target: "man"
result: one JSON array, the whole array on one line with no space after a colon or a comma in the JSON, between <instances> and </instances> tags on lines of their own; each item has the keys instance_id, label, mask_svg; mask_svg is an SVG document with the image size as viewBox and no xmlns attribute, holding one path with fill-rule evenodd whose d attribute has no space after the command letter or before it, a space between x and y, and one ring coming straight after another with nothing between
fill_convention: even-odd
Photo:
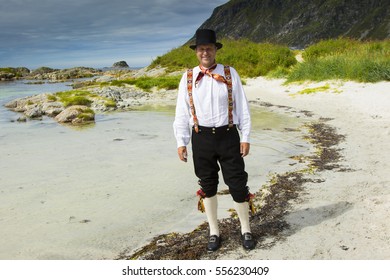
<instances>
[{"instance_id":1,"label":"man","mask_svg":"<svg viewBox=\"0 0 390 280\"><path fill-rule=\"evenodd\" d=\"M189 47L194 49L200 65L186 72L180 81L175 120L173 126L180 160L187 162L187 147L191 138L192 144L193 158L195 173L199 179L200 191L209 226L210 233L207 247L207 251L216 251L220 246L220 237L217 216L218 203L217 195L219 164L221 167L224 181L228 187L234 201L234 205L240 220L242 244L247 249L252 249L256 246L251 233L249 222L249 191L247 185L248 176L246 172L243 158L249 153L250 145L250 132L251 122L248 103L238 74L234 68L215 63L216 55L218 49L222 48L222 44L216 41L216 35L214 31L209 29L198 29L196 33L196 44ZM241 130L241 141L237 129Z\"/></svg>"}]
</instances>

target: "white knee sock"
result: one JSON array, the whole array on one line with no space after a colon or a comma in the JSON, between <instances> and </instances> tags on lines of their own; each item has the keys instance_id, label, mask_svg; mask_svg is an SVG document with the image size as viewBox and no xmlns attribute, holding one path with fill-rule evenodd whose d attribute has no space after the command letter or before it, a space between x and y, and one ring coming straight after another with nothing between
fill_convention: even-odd
<instances>
[{"instance_id":1,"label":"white knee sock","mask_svg":"<svg viewBox=\"0 0 390 280\"><path fill-rule=\"evenodd\" d=\"M249 217L249 206L248 202L239 203L235 202L234 201L234 206L239 218L241 226L241 233L243 234L247 232L251 232L250 228Z\"/></svg>"},{"instance_id":2,"label":"white knee sock","mask_svg":"<svg viewBox=\"0 0 390 280\"><path fill-rule=\"evenodd\" d=\"M216 195L212 197L207 197L203 199L206 215L208 220L210 232L210 236L215 235L219 236L219 230L218 225L217 212L218 204L217 195Z\"/></svg>"}]
</instances>

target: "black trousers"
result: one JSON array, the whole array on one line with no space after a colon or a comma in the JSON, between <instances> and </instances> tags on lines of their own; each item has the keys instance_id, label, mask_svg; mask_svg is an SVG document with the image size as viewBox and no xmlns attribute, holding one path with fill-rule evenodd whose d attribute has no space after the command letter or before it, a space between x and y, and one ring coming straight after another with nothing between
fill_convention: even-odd
<instances>
[{"instance_id":1,"label":"black trousers","mask_svg":"<svg viewBox=\"0 0 390 280\"><path fill-rule=\"evenodd\" d=\"M240 138L236 127L230 128L226 126L215 128L201 127L200 125L198 134L193 129L192 136L192 146L195 174L199 179L199 183L208 198L216 195L219 182L219 178L218 173L221 167L223 178L225 183L228 187L234 201L239 202L245 202L248 194L248 189L247 185L248 175L245 171L245 165L240 153Z\"/></svg>"}]
</instances>

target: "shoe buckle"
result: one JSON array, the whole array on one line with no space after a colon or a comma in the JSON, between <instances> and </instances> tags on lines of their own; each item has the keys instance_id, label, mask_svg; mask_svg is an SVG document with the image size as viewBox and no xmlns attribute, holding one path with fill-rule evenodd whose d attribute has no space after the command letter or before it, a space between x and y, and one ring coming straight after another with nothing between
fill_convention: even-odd
<instances>
[{"instance_id":1,"label":"shoe buckle","mask_svg":"<svg viewBox=\"0 0 390 280\"><path fill-rule=\"evenodd\" d=\"M250 234L244 234L244 240L252 240L252 235Z\"/></svg>"},{"instance_id":2,"label":"shoe buckle","mask_svg":"<svg viewBox=\"0 0 390 280\"><path fill-rule=\"evenodd\" d=\"M211 236L209 240L209 241L214 243L215 241L216 243L217 239L215 236Z\"/></svg>"}]
</instances>

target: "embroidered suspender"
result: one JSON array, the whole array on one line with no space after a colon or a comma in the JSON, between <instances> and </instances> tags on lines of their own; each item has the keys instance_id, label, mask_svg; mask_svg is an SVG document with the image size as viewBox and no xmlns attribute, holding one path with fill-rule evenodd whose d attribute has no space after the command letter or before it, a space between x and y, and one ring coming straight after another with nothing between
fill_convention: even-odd
<instances>
[{"instance_id":1,"label":"embroidered suspender","mask_svg":"<svg viewBox=\"0 0 390 280\"><path fill-rule=\"evenodd\" d=\"M233 127L233 98L232 94L233 90L232 84L232 80L229 66L224 66L224 70L225 76L228 92L228 125L229 127ZM195 132L198 133L199 131L199 126L194 104L193 99L192 91L193 83L193 69L188 69L187 72L187 87L191 112L193 116L194 128Z\"/></svg>"},{"instance_id":2,"label":"embroidered suspender","mask_svg":"<svg viewBox=\"0 0 390 280\"><path fill-rule=\"evenodd\" d=\"M225 78L227 82L228 94L228 123L229 127L233 127L233 103L232 90L233 92L232 84L232 80L229 66L224 66Z\"/></svg>"},{"instance_id":3,"label":"embroidered suspender","mask_svg":"<svg viewBox=\"0 0 390 280\"><path fill-rule=\"evenodd\" d=\"M196 114L195 108L193 100L192 92L193 82L193 69L188 69L187 72L187 87L189 98L190 107L192 115L193 115L194 129L197 134L199 132L198 121Z\"/></svg>"}]
</instances>

